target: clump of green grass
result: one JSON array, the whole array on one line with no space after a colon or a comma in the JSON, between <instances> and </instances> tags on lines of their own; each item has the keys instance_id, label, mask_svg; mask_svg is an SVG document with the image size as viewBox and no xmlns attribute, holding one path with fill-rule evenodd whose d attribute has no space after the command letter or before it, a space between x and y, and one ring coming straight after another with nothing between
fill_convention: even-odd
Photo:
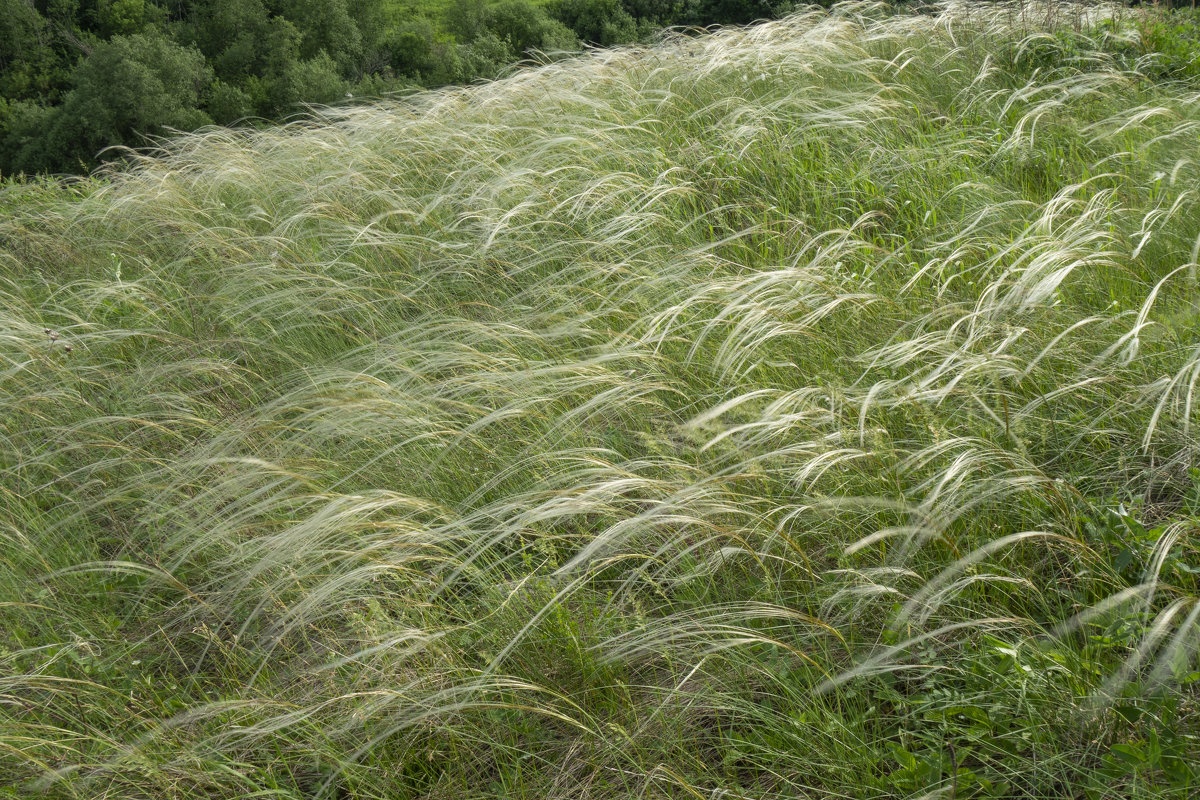
<instances>
[{"instance_id":1,"label":"clump of green grass","mask_svg":"<svg viewBox=\"0 0 1200 800\"><path fill-rule=\"evenodd\" d=\"M435 92L256 133L215 131L174 139L164 153L74 187L8 187L0 202L0 465L0 794L63 797L1187 797L1197 789L1200 474L1197 464L1200 101L1189 83L1151 81L1154 60L1129 56L1139 18L1105 7L947 5L920 16L849 3L756 27L590 54L475 87Z\"/></svg>"}]
</instances>

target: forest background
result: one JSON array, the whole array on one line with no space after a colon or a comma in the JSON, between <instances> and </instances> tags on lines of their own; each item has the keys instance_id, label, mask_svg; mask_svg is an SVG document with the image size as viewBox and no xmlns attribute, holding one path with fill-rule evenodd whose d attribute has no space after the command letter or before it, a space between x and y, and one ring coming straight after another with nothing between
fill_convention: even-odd
<instances>
[{"instance_id":1,"label":"forest background","mask_svg":"<svg viewBox=\"0 0 1200 800\"><path fill-rule=\"evenodd\" d=\"M0 176L40 173L82 173L121 152L105 148L146 146L149 137L216 124L277 122L304 109L304 104L330 104L416 88L429 88L493 78L517 60L575 52L588 45L607 46L644 40L667 25L739 24L779 16L794 7L790 0L373 0L0 0Z\"/></svg>"}]
</instances>

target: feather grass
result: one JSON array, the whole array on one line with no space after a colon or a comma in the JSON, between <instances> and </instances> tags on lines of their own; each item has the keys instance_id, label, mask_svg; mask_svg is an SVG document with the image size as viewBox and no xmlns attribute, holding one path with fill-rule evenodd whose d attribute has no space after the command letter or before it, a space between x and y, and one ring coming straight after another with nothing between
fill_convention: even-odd
<instances>
[{"instance_id":1,"label":"feather grass","mask_svg":"<svg viewBox=\"0 0 1200 800\"><path fill-rule=\"evenodd\" d=\"M258 133L215 130L184 136L82 185L9 187L0 226L0 620L0 783L53 796L668 797L1182 797L1196 788L1197 583L1196 268L1199 95L1184 83L1154 83L1128 51L1130 12L1107 6L943 4L919 15L849 3L742 30L666 35L656 47L606 50L517 72L501 81L350 108Z\"/></svg>"}]
</instances>

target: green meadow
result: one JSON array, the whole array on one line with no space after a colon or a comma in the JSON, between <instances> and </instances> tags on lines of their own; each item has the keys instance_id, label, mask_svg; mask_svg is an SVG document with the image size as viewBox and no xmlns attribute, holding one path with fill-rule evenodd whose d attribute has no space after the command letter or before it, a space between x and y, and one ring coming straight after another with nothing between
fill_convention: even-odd
<instances>
[{"instance_id":1,"label":"green meadow","mask_svg":"<svg viewBox=\"0 0 1200 800\"><path fill-rule=\"evenodd\" d=\"M755 798L1194 798L1200 790L1200 289L1200 89L1195 24L1113 6L950 4L916 13L859 3L804 10L774 23L591 53L515 72L499 81L324 112L282 127L190 133L83 180L7 182L0 200L0 798L529 798Z\"/></svg>"}]
</instances>

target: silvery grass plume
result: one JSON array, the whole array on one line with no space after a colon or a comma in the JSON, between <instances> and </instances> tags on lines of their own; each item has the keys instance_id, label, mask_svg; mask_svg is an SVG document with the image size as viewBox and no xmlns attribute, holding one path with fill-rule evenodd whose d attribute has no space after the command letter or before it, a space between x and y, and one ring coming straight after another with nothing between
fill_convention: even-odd
<instances>
[{"instance_id":1,"label":"silvery grass plume","mask_svg":"<svg viewBox=\"0 0 1200 800\"><path fill-rule=\"evenodd\" d=\"M77 187L27 186L0 228L1 615L0 783L60 796L499 797L1081 796L1178 796L1194 787L1198 602L1193 532L1200 502L1195 421L1200 94L1186 85L1147 81L1128 12L1107 6L943 4L916 15L850 2L746 29L666 34L656 46L608 50L516 72L502 81L324 112L313 119L255 133L214 130L181 137Z\"/></svg>"}]
</instances>

